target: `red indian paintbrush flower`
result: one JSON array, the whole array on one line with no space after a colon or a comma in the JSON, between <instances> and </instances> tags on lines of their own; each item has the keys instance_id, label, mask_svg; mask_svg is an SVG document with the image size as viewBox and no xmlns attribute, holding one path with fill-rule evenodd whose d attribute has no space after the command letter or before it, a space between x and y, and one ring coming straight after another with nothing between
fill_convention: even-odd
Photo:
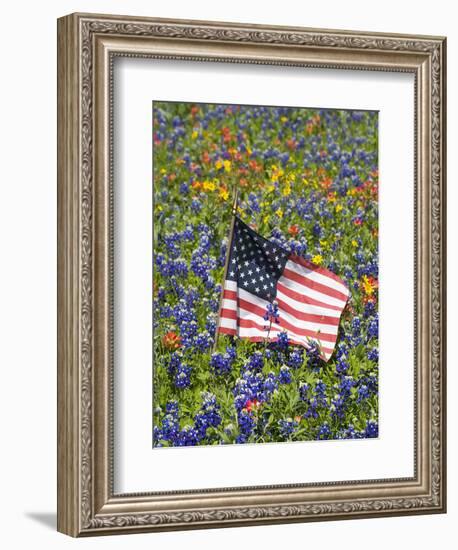
<instances>
[{"instance_id":1,"label":"red indian paintbrush flower","mask_svg":"<svg viewBox=\"0 0 458 550\"><path fill-rule=\"evenodd\" d=\"M288 229L288 233L293 236L296 236L299 232L299 227L296 225L291 225Z\"/></svg>"},{"instance_id":2,"label":"red indian paintbrush flower","mask_svg":"<svg viewBox=\"0 0 458 550\"><path fill-rule=\"evenodd\" d=\"M253 400L248 400L245 405L244 409L249 412L254 411L260 407L261 403L258 399L254 398Z\"/></svg>"},{"instance_id":3,"label":"red indian paintbrush flower","mask_svg":"<svg viewBox=\"0 0 458 550\"><path fill-rule=\"evenodd\" d=\"M175 350L180 348L181 346L181 339L179 335L172 331L169 331L163 336L162 341L163 344L166 349L171 350Z\"/></svg>"}]
</instances>

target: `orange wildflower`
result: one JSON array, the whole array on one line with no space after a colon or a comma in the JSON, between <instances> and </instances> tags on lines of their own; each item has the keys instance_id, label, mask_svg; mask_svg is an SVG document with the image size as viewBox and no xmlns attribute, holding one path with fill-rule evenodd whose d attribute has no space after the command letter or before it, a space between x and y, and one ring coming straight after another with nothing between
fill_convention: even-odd
<instances>
[{"instance_id":1,"label":"orange wildflower","mask_svg":"<svg viewBox=\"0 0 458 550\"><path fill-rule=\"evenodd\" d=\"M293 236L296 236L299 232L299 227L296 225L291 225L288 229L288 233Z\"/></svg>"},{"instance_id":2,"label":"orange wildflower","mask_svg":"<svg viewBox=\"0 0 458 550\"><path fill-rule=\"evenodd\" d=\"M166 349L171 350L175 350L180 348L181 346L181 337L174 332L173 331L169 331L163 336L162 341L163 344Z\"/></svg>"}]
</instances>

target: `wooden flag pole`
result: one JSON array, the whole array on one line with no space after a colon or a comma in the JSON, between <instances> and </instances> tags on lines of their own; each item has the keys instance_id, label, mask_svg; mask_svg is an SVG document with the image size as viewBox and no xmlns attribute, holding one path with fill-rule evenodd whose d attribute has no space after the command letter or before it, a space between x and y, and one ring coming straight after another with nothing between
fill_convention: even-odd
<instances>
[{"instance_id":1,"label":"wooden flag pole","mask_svg":"<svg viewBox=\"0 0 458 550\"><path fill-rule=\"evenodd\" d=\"M219 329L221 318L221 312L223 300L224 290L225 281L226 281L229 264L229 260L232 243L233 236L235 223L235 217L237 212L238 200L238 187L236 183L235 184L234 199L232 207L232 216L228 238L228 243L227 247L223 278L218 313L218 319L217 326L215 334L215 337L212 354L216 352L218 342L219 334Z\"/></svg>"}]
</instances>

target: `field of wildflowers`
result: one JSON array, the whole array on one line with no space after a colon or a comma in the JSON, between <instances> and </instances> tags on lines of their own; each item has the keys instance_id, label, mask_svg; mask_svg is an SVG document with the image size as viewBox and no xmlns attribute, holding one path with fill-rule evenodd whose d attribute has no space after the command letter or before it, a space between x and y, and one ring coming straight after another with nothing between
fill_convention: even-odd
<instances>
[{"instance_id":1,"label":"field of wildflowers","mask_svg":"<svg viewBox=\"0 0 458 550\"><path fill-rule=\"evenodd\" d=\"M275 107L153 102L154 207L153 302L154 343L153 404L153 447L378 437L378 113L372 112ZM285 333L276 343L256 343L219 335L217 350L213 351L235 184L239 188L238 215L256 231L278 245L336 273L352 292L342 318L335 352L327 364L320 358L318 349L291 346Z\"/></svg>"}]
</instances>

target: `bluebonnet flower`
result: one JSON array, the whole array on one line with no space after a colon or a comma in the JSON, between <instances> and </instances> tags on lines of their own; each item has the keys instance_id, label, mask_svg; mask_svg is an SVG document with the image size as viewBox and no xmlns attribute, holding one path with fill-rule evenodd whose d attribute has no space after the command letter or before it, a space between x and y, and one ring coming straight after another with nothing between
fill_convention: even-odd
<instances>
[{"instance_id":1,"label":"bluebonnet flower","mask_svg":"<svg viewBox=\"0 0 458 550\"><path fill-rule=\"evenodd\" d=\"M173 352L171 356L170 357L169 363L167 368L169 375L174 376L177 370L181 365L182 355L180 352Z\"/></svg>"},{"instance_id":2,"label":"bluebonnet flower","mask_svg":"<svg viewBox=\"0 0 458 550\"><path fill-rule=\"evenodd\" d=\"M270 396L278 387L279 382L278 379L273 372L270 372L265 378L263 384L263 394L267 400Z\"/></svg>"},{"instance_id":3,"label":"bluebonnet flower","mask_svg":"<svg viewBox=\"0 0 458 550\"><path fill-rule=\"evenodd\" d=\"M254 373L248 370L242 373L242 377L237 380L233 389L235 407L239 411L243 409L248 401L257 400L262 402L264 385L262 373Z\"/></svg>"},{"instance_id":4,"label":"bluebonnet flower","mask_svg":"<svg viewBox=\"0 0 458 550\"><path fill-rule=\"evenodd\" d=\"M372 338L378 338L378 314L377 314L370 320L369 325L367 331L367 340L368 340Z\"/></svg>"},{"instance_id":5,"label":"bluebonnet flower","mask_svg":"<svg viewBox=\"0 0 458 550\"><path fill-rule=\"evenodd\" d=\"M213 341L216 332L217 324L216 319L214 314L209 314L207 317L205 325L208 332Z\"/></svg>"},{"instance_id":6,"label":"bluebonnet flower","mask_svg":"<svg viewBox=\"0 0 458 550\"><path fill-rule=\"evenodd\" d=\"M358 396L357 401L360 402L370 397L370 392L367 386L363 384L358 387Z\"/></svg>"},{"instance_id":7,"label":"bluebonnet flower","mask_svg":"<svg viewBox=\"0 0 458 550\"><path fill-rule=\"evenodd\" d=\"M363 315L366 319L372 316L376 311L376 306L374 301L373 300L369 300L365 305L364 309L364 313Z\"/></svg>"},{"instance_id":8,"label":"bluebonnet flower","mask_svg":"<svg viewBox=\"0 0 458 550\"><path fill-rule=\"evenodd\" d=\"M199 333L198 333L194 339L194 348L202 352L206 350L211 347L213 343L213 339L210 335L208 331L203 331Z\"/></svg>"},{"instance_id":9,"label":"bluebonnet flower","mask_svg":"<svg viewBox=\"0 0 458 550\"><path fill-rule=\"evenodd\" d=\"M319 370L319 369L322 364L322 360L320 356L320 350L318 345L315 341L311 341L308 348L306 349L307 363L308 367L315 371Z\"/></svg>"},{"instance_id":10,"label":"bluebonnet flower","mask_svg":"<svg viewBox=\"0 0 458 550\"><path fill-rule=\"evenodd\" d=\"M216 375L221 375L229 373L231 370L233 362L236 356L234 347L229 347L229 345L226 349L226 353L213 353L211 357L210 365Z\"/></svg>"},{"instance_id":11,"label":"bluebonnet flower","mask_svg":"<svg viewBox=\"0 0 458 550\"><path fill-rule=\"evenodd\" d=\"M286 418L288 419L279 419L278 423L280 434L282 438L287 439L293 434L298 425L298 422L290 418Z\"/></svg>"},{"instance_id":12,"label":"bluebonnet flower","mask_svg":"<svg viewBox=\"0 0 458 550\"><path fill-rule=\"evenodd\" d=\"M338 358L336 364L336 371L340 374L344 374L348 371L349 365L348 361L346 360L345 356L341 356L343 357Z\"/></svg>"},{"instance_id":13,"label":"bluebonnet flower","mask_svg":"<svg viewBox=\"0 0 458 550\"><path fill-rule=\"evenodd\" d=\"M378 436L378 423L374 421L367 421L364 434L366 438L377 438Z\"/></svg>"},{"instance_id":14,"label":"bluebonnet flower","mask_svg":"<svg viewBox=\"0 0 458 550\"><path fill-rule=\"evenodd\" d=\"M357 439L361 438L360 434L356 431L354 426L353 424L349 424L346 429L344 429L341 433L341 439Z\"/></svg>"},{"instance_id":15,"label":"bluebonnet flower","mask_svg":"<svg viewBox=\"0 0 458 550\"><path fill-rule=\"evenodd\" d=\"M282 365L280 369L279 375L278 379L281 384L290 384L292 381L292 377L291 372L288 366L286 365Z\"/></svg>"},{"instance_id":16,"label":"bluebonnet flower","mask_svg":"<svg viewBox=\"0 0 458 550\"><path fill-rule=\"evenodd\" d=\"M191 209L194 213L198 214L201 211L202 207L202 202L197 199L193 199L191 203Z\"/></svg>"},{"instance_id":17,"label":"bluebonnet flower","mask_svg":"<svg viewBox=\"0 0 458 550\"><path fill-rule=\"evenodd\" d=\"M189 387L191 383L191 379L192 367L188 366L184 364L180 364L176 370L174 382L176 387L180 389L185 389Z\"/></svg>"},{"instance_id":18,"label":"bluebonnet flower","mask_svg":"<svg viewBox=\"0 0 458 550\"><path fill-rule=\"evenodd\" d=\"M193 226L189 224L188 224L181 234L181 239L184 241L193 241L194 239L194 233Z\"/></svg>"},{"instance_id":19,"label":"bluebonnet flower","mask_svg":"<svg viewBox=\"0 0 458 550\"><path fill-rule=\"evenodd\" d=\"M331 401L331 413L333 417L341 420L344 419L346 411L350 403L351 390L354 384L352 377L344 376L341 380L337 389L338 393L334 395L333 399Z\"/></svg>"},{"instance_id":20,"label":"bluebonnet flower","mask_svg":"<svg viewBox=\"0 0 458 550\"><path fill-rule=\"evenodd\" d=\"M367 358L371 361L378 362L378 356L379 358L378 349L376 348L372 348L367 351Z\"/></svg>"},{"instance_id":21,"label":"bluebonnet flower","mask_svg":"<svg viewBox=\"0 0 458 550\"><path fill-rule=\"evenodd\" d=\"M281 331L277 339L277 348L281 351L286 351L288 348L289 344L289 340L288 335L286 331Z\"/></svg>"},{"instance_id":22,"label":"bluebonnet flower","mask_svg":"<svg viewBox=\"0 0 458 550\"><path fill-rule=\"evenodd\" d=\"M320 427L318 431L317 438L322 440L329 439L332 435L332 433L329 427L328 423L324 422Z\"/></svg>"},{"instance_id":23,"label":"bluebonnet flower","mask_svg":"<svg viewBox=\"0 0 458 550\"><path fill-rule=\"evenodd\" d=\"M166 403L166 413L162 420L161 427L156 430L153 434L155 441L164 440L172 442L174 441L179 431L179 416L178 401L173 400Z\"/></svg>"},{"instance_id":24,"label":"bluebonnet flower","mask_svg":"<svg viewBox=\"0 0 458 550\"><path fill-rule=\"evenodd\" d=\"M187 195L189 191L189 184L186 182L182 182L180 185L180 189L179 187L180 193L182 195Z\"/></svg>"},{"instance_id":25,"label":"bluebonnet flower","mask_svg":"<svg viewBox=\"0 0 458 550\"><path fill-rule=\"evenodd\" d=\"M178 432L173 442L174 446L194 446L199 444L199 439L197 431L191 426L187 425L183 427L183 429Z\"/></svg>"},{"instance_id":26,"label":"bluebonnet flower","mask_svg":"<svg viewBox=\"0 0 458 550\"><path fill-rule=\"evenodd\" d=\"M321 226L319 222L316 222L313 227L313 229L312 231L315 237L320 238L322 238L323 235L323 231Z\"/></svg>"},{"instance_id":27,"label":"bluebonnet flower","mask_svg":"<svg viewBox=\"0 0 458 550\"><path fill-rule=\"evenodd\" d=\"M248 370L255 372L261 372L264 364L264 358L262 353L257 351L255 351L249 358L247 365Z\"/></svg>"},{"instance_id":28,"label":"bluebonnet flower","mask_svg":"<svg viewBox=\"0 0 458 550\"><path fill-rule=\"evenodd\" d=\"M194 418L195 428L201 439L206 437L208 428L214 427L218 427L221 423L220 407L217 403L215 395L209 392L202 392L202 404L201 409L198 414Z\"/></svg>"},{"instance_id":29,"label":"bluebonnet flower","mask_svg":"<svg viewBox=\"0 0 458 550\"><path fill-rule=\"evenodd\" d=\"M252 212L256 212L256 213L260 211L260 208L258 198L256 194L252 193L250 193L248 197L248 205Z\"/></svg>"},{"instance_id":30,"label":"bluebonnet flower","mask_svg":"<svg viewBox=\"0 0 458 550\"><path fill-rule=\"evenodd\" d=\"M263 316L264 320L277 323L279 322L279 314L278 305L276 301L275 301L271 303L268 303L264 317Z\"/></svg>"},{"instance_id":31,"label":"bluebonnet flower","mask_svg":"<svg viewBox=\"0 0 458 550\"><path fill-rule=\"evenodd\" d=\"M255 420L252 414L246 411L242 410L238 416L239 434L236 439L236 443L243 444L241 443L246 443L248 439L252 433L255 426Z\"/></svg>"},{"instance_id":32,"label":"bluebonnet flower","mask_svg":"<svg viewBox=\"0 0 458 550\"><path fill-rule=\"evenodd\" d=\"M293 369L297 369L301 367L303 363L303 354L302 350L298 349L295 349L290 355L288 359L288 365L292 367Z\"/></svg>"},{"instance_id":33,"label":"bluebonnet flower","mask_svg":"<svg viewBox=\"0 0 458 550\"><path fill-rule=\"evenodd\" d=\"M359 336L361 328L361 322L359 318L360 317L354 317L352 320L352 328L353 336Z\"/></svg>"},{"instance_id":34,"label":"bluebonnet flower","mask_svg":"<svg viewBox=\"0 0 458 550\"><path fill-rule=\"evenodd\" d=\"M326 393L327 387L325 383L321 380L318 380L315 387L315 396L317 403L321 406L327 407L328 406Z\"/></svg>"},{"instance_id":35,"label":"bluebonnet flower","mask_svg":"<svg viewBox=\"0 0 458 550\"><path fill-rule=\"evenodd\" d=\"M300 382L299 389L300 400L306 401L308 400L309 384L308 384L304 382Z\"/></svg>"}]
</instances>

